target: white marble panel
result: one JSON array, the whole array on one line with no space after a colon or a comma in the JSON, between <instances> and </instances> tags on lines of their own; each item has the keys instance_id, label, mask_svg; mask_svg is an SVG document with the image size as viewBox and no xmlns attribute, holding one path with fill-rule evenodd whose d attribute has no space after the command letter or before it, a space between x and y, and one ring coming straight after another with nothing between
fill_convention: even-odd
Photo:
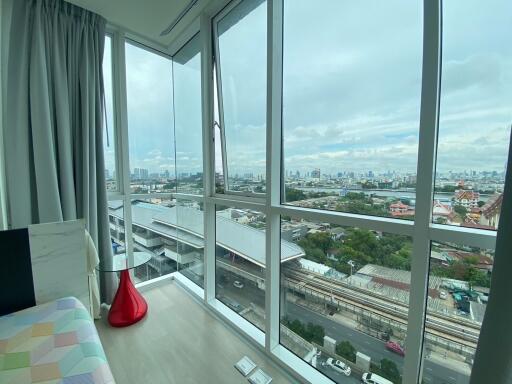
<instances>
[{"instance_id":1,"label":"white marble panel","mask_svg":"<svg viewBox=\"0 0 512 384\"><path fill-rule=\"evenodd\" d=\"M83 219L65 222L30 225L28 229L32 264L32 270L36 303L39 304L57 299L62 297L73 296L82 301L86 308L90 308L89 290L85 242L85 227Z\"/></svg>"}]
</instances>

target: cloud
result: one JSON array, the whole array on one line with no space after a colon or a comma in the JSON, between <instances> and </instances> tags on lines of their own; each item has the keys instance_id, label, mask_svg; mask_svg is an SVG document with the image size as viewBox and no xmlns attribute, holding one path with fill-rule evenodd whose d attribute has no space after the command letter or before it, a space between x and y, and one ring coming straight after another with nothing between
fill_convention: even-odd
<instances>
[{"instance_id":1,"label":"cloud","mask_svg":"<svg viewBox=\"0 0 512 384\"><path fill-rule=\"evenodd\" d=\"M397 0L370 0L366 3L319 0L315 2L286 0L284 12L283 144L286 170L310 171L318 167L325 173L397 170L407 172L416 172L420 116L422 63L422 6L420 2ZM512 33L512 2L506 0L443 2L442 74L437 161L437 170L502 170L507 154L512 111L512 50L508 40ZM172 66L169 60L128 46L127 52L130 164L145 164L155 170L174 163L174 150L178 169L183 172L202 171L202 158L200 76L199 55L185 65L174 64L174 101L171 84ZM222 82L229 169L229 174L264 173L266 160L266 6L264 3L220 37Z\"/></svg>"}]
</instances>

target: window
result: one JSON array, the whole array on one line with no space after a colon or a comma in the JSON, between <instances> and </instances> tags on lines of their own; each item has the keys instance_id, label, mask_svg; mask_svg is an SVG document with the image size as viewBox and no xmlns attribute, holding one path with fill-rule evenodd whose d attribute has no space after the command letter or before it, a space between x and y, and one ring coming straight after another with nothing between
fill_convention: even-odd
<instances>
[{"instance_id":1,"label":"window","mask_svg":"<svg viewBox=\"0 0 512 384\"><path fill-rule=\"evenodd\" d=\"M172 61L168 58L141 48L131 43L126 43L126 76L128 119L129 158L131 171L130 176L131 192L136 194L166 192L172 192L176 190L173 117L173 104Z\"/></svg>"},{"instance_id":2,"label":"window","mask_svg":"<svg viewBox=\"0 0 512 384\"><path fill-rule=\"evenodd\" d=\"M257 1L243 1L234 7L230 6L219 15L214 23L216 69L219 116L220 140L225 140L221 145L223 156L216 159L224 162L218 165L223 168L222 173L225 179L226 191L250 194L265 192L266 151L266 2L259 0Z\"/></svg>"},{"instance_id":3,"label":"window","mask_svg":"<svg viewBox=\"0 0 512 384\"><path fill-rule=\"evenodd\" d=\"M216 206L216 297L228 307L262 330L265 330L265 230L266 226L264 214L253 210Z\"/></svg>"},{"instance_id":4,"label":"window","mask_svg":"<svg viewBox=\"0 0 512 384\"><path fill-rule=\"evenodd\" d=\"M108 202L109 227L111 238L113 253L115 255L127 252L126 251L126 247L124 205L122 200L113 200Z\"/></svg>"},{"instance_id":5,"label":"window","mask_svg":"<svg viewBox=\"0 0 512 384\"><path fill-rule=\"evenodd\" d=\"M176 203L176 226L177 234L175 248L172 243L168 247L171 256L175 252L177 259L177 268L182 274L201 287L204 287L204 218L203 203L201 202L178 199Z\"/></svg>"},{"instance_id":6,"label":"window","mask_svg":"<svg viewBox=\"0 0 512 384\"><path fill-rule=\"evenodd\" d=\"M442 76L437 165L435 185L436 190L433 219L435 223L496 230L498 224L501 208L512 118L512 50L505 37L512 34L511 18L512 4L506 0L493 0L483 3L477 0L463 2L443 1L443 31ZM462 11L466 16L461 18Z\"/></svg>"},{"instance_id":7,"label":"window","mask_svg":"<svg viewBox=\"0 0 512 384\"><path fill-rule=\"evenodd\" d=\"M431 248L429 284L429 294L427 302L427 314L423 356L424 360L423 377L426 382L442 382L448 377L459 377L468 382L476 350L481 326L485 312L490 288L491 276L494 260L494 250L489 250L452 243L448 244L433 242ZM439 359L445 360L444 366L439 366Z\"/></svg>"},{"instance_id":8,"label":"window","mask_svg":"<svg viewBox=\"0 0 512 384\"><path fill-rule=\"evenodd\" d=\"M326 362L329 357L349 365L355 364L357 352L367 356L371 363L372 371L388 378L394 382L400 382L404 359L404 348L408 318L409 293L411 281L410 265L411 261L412 239L408 236L385 233L352 227L346 227L294 217L284 217L281 221L281 326L280 342L297 355L315 366L326 375L338 383L348 382L346 376L337 372ZM313 350L323 352L312 360Z\"/></svg>"},{"instance_id":9,"label":"window","mask_svg":"<svg viewBox=\"0 0 512 384\"><path fill-rule=\"evenodd\" d=\"M422 3L406 0L353 2L349 1L331 1L301 2L284 0L283 75L283 114L284 202L297 206L406 219L414 219L420 102L422 46Z\"/></svg>"},{"instance_id":10,"label":"window","mask_svg":"<svg viewBox=\"0 0 512 384\"><path fill-rule=\"evenodd\" d=\"M201 75L200 44L199 35L195 35L173 58L175 127L176 147L176 160L177 188L178 192L197 194L202 194L203 186L202 128L201 109Z\"/></svg>"},{"instance_id":11,"label":"window","mask_svg":"<svg viewBox=\"0 0 512 384\"><path fill-rule=\"evenodd\" d=\"M150 198L132 200L131 207L132 232L133 244L133 252L145 252L151 254L151 260L145 265L136 268L135 273L136 277L141 281L149 280L178 270L177 264L179 260L176 259L175 254L170 252L171 248L168 244L175 244L177 240L177 225L176 200L172 198L165 198L156 195Z\"/></svg>"},{"instance_id":12,"label":"window","mask_svg":"<svg viewBox=\"0 0 512 384\"><path fill-rule=\"evenodd\" d=\"M105 128L103 132L104 159L105 163L105 175L107 191L117 191L116 158L114 130L113 95L112 68L112 38L106 35L105 40L104 54L103 61L103 76L105 92Z\"/></svg>"},{"instance_id":13,"label":"window","mask_svg":"<svg viewBox=\"0 0 512 384\"><path fill-rule=\"evenodd\" d=\"M468 382L492 277L497 224L499 220L512 112L512 54L504 37L510 35L512 8L507 0L452 2L413 2L405 0L327 1L320 2L235 0L210 19L212 28L189 40L172 59L135 44L126 43L128 131L116 132L124 145L128 139L130 169L121 161L114 162L119 174L131 176L131 190L111 195L108 209L114 252L151 252L152 260L134 273L138 282L178 271L203 289L205 303L219 312L272 355L294 369L303 381L320 382L327 377L340 384L359 381L364 371L384 377L394 383L424 383ZM266 131L267 112L282 140L272 140L267 154ZM202 162L202 143L210 142L206 152L215 160ZM266 184L267 156L272 179L280 182ZM215 187L215 197L203 189L203 183ZM212 121L201 121L213 109ZM211 67L210 77L200 71Z\"/></svg>"}]
</instances>

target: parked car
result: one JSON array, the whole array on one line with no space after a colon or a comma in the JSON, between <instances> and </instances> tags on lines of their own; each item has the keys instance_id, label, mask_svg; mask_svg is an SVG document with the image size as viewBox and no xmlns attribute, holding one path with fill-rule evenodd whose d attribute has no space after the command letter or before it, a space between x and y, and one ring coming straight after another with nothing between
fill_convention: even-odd
<instances>
[{"instance_id":1,"label":"parked car","mask_svg":"<svg viewBox=\"0 0 512 384\"><path fill-rule=\"evenodd\" d=\"M227 297L223 297L219 299L227 306L234 311L238 313L242 311L244 309L242 305L234 300Z\"/></svg>"},{"instance_id":2,"label":"parked car","mask_svg":"<svg viewBox=\"0 0 512 384\"><path fill-rule=\"evenodd\" d=\"M439 296L440 299L445 300L447 299L447 293L444 291L440 291Z\"/></svg>"},{"instance_id":3,"label":"parked car","mask_svg":"<svg viewBox=\"0 0 512 384\"><path fill-rule=\"evenodd\" d=\"M365 373L362 375L361 382L362 382L366 384L394 384L394 383L380 376L373 373Z\"/></svg>"},{"instance_id":4,"label":"parked car","mask_svg":"<svg viewBox=\"0 0 512 384\"><path fill-rule=\"evenodd\" d=\"M402 346L399 346L401 345L397 343L392 341L388 341L386 344L386 348L391 351L403 356L405 355L405 352Z\"/></svg>"},{"instance_id":5,"label":"parked car","mask_svg":"<svg viewBox=\"0 0 512 384\"><path fill-rule=\"evenodd\" d=\"M347 375L345 376L350 376L351 372L351 368L346 364L338 360L334 360L333 358L328 358L325 365L329 366L338 372Z\"/></svg>"},{"instance_id":6,"label":"parked car","mask_svg":"<svg viewBox=\"0 0 512 384\"><path fill-rule=\"evenodd\" d=\"M242 289L244 286L244 284L237 280L236 279L233 283L233 286L239 289Z\"/></svg>"}]
</instances>

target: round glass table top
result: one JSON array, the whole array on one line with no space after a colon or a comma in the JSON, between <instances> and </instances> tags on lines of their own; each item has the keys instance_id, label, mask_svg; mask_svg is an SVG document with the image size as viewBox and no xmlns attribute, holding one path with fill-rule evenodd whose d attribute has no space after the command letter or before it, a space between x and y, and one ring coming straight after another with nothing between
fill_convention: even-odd
<instances>
[{"instance_id":1,"label":"round glass table top","mask_svg":"<svg viewBox=\"0 0 512 384\"><path fill-rule=\"evenodd\" d=\"M151 254L146 252L133 252L133 261L128 259L127 254L123 253L114 255L113 258L113 262L112 266L104 267L100 264L96 269L102 272L119 272L125 270L132 269L148 262L151 258Z\"/></svg>"}]
</instances>

